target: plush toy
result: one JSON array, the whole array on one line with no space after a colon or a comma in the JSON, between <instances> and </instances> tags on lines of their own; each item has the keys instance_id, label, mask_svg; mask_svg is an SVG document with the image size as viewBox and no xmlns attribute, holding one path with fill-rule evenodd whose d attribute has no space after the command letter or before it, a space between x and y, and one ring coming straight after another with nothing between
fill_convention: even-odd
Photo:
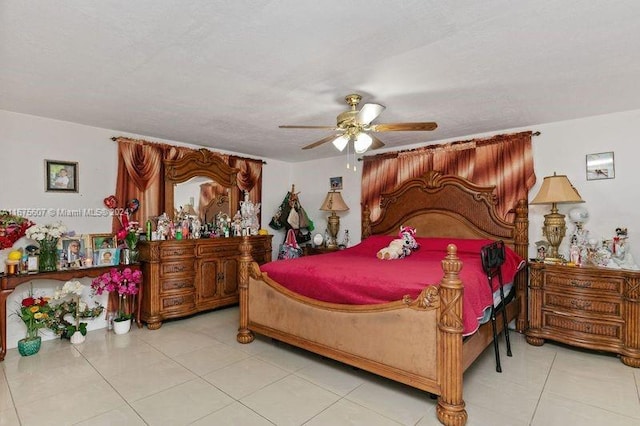
<instances>
[{"instance_id":1,"label":"plush toy","mask_svg":"<svg viewBox=\"0 0 640 426\"><path fill-rule=\"evenodd\" d=\"M399 238L392 240L390 244L378 251L377 256L379 259L386 260L390 260L403 258L411 254L412 250L418 249L419 245L415 238L416 231L414 227L400 227Z\"/></svg>"}]
</instances>

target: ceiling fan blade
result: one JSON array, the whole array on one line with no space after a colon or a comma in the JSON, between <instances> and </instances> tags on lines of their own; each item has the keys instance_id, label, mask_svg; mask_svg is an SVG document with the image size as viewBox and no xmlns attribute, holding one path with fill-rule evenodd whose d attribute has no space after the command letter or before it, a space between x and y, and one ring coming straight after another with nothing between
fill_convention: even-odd
<instances>
[{"instance_id":1,"label":"ceiling fan blade","mask_svg":"<svg viewBox=\"0 0 640 426\"><path fill-rule=\"evenodd\" d=\"M416 122L414 123L387 123L372 125L370 129L372 131L380 132L393 131L429 131L437 129L437 123L433 122Z\"/></svg>"},{"instance_id":2,"label":"ceiling fan blade","mask_svg":"<svg viewBox=\"0 0 640 426\"><path fill-rule=\"evenodd\" d=\"M372 122L376 118L383 112L385 108L383 105L372 103L366 103L360 110L357 115L357 122L361 124L366 125Z\"/></svg>"},{"instance_id":3,"label":"ceiling fan blade","mask_svg":"<svg viewBox=\"0 0 640 426\"><path fill-rule=\"evenodd\" d=\"M342 135L337 135L333 134L306 146L302 147L303 150L310 149L314 148L328 142L332 141Z\"/></svg>"},{"instance_id":4,"label":"ceiling fan blade","mask_svg":"<svg viewBox=\"0 0 640 426\"><path fill-rule=\"evenodd\" d=\"M378 149L384 147L385 145L380 139L375 136L371 134L370 135L373 141L370 149Z\"/></svg>"},{"instance_id":5,"label":"ceiling fan blade","mask_svg":"<svg viewBox=\"0 0 640 426\"><path fill-rule=\"evenodd\" d=\"M312 126L284 125L280 125L279 128L300 129L326 129L335 130L337 126Z\"/></svg>"}]
</instances>

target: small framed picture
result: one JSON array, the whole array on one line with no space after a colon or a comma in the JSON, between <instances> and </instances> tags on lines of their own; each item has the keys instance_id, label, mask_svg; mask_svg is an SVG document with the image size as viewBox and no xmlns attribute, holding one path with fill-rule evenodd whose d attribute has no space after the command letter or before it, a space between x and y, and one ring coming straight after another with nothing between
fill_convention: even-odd
<instances>
[{"instance_id":1,"label":"small framed picture","mask_svg":"<svg viewBox=\"0 0 640 426\"><path fill-rule=\"evenodd\" d=\"M45 177L46 191L71 192L78 192L78 163L52 160L45 160Z\"/></svg>"},{"instance_id":2,"label":"small framed picture","mask_svg":"<svg viewBox=\"0 0 640 426\"><path fill-rule=\"evenodd\" d=\"M333 190L342 190L343 188L342 177L331 177L330 180L330 189Z\"/></svg>"},{"instance_id":3,"label":"small framed picture","mask_svg":"<svg viewBox=\"0 0 640 426\"><path fill-rule=\"evenodd\" d=\"M97 260L98 266L117 265L118 263L117 248L109 248L107 249L98 249L97 252L98 253Z\"/></svg>"},{"instance_id":4,"label":"small framed picture","mask_svg":"<svg viewBox=\"0 0 640 426\"><path fill-rule=\"evenodd\" d=\"M78 263L78 261L82 262L86 255L87 243L86 237L82 235L77 235L72 237L64 237L59 239L58 244L58 248L64 256L69 265L73 265Z\"/></svg>"},{"instance_id":5,"label":"small framed picture","mask_svg":"<svg viewBox=\"0 0 640 426\"><path fill-rule=\"evenodd\" d=\"M605 152L603 153L590 154L586 155L586 168L587 180L611 179L615 178L614 157L614 152Z\"/></svg>"},{"instance_id":6,"label":"small framed picture","mask_svg":"<svg viewBox=\"0 0 640 426\"><path fill-rule=\"evenodd\" d=\"M117 248L118 244L117 243L117 238L114 234L105 233L103 234L90 234L91 248L95 251L102 249L110 249Z\"/></svg>"}]
</instances>

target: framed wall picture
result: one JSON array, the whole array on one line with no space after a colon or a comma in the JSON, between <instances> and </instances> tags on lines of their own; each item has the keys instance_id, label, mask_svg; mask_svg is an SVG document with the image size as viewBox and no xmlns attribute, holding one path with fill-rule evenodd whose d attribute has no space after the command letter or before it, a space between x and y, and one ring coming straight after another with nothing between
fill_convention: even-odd
<instances>
[{"instance_id":1,"label":"framed wall picture","mask_svg":"<svg viewBox=\"0 0 640 426\"><path fill-rule=\"evenodd\" d=\"M602 153L590 154L586 155L586 168L587 180L611 179L615 178L614 157L614 152L604 152Z\"/></svg>"},{"instance_id":2,"label":"framed wall picture","mask_svg":"<svg viewBox=\"0 0 640 426\"><path fill-rule=\"evenodd\" d=\"M333 190L342 190L343 188L342 177L331 177L330 180L330 189Z\"/></svg>"},{"instance_id":3,"label":"framed wall picture","mask_svg":"<svg viewBox=\"0 0 640 426\"><path fill-rule=\"evenodd\" d=\"M45 179L46 191L71 192L78 192L78 163L52 160L45 160Z\"/></svg>"},{"instance_id":4,"label":"framed wall picture","mask_svg":"<svg viewBox=\"0 0 640 426\"><path fill-rule=\"evenodd\" d=\"M101 249L97 250L98 255L97 260L98 266L117 265L118 263L117 248L110 248L108 249Z\"/></svg>"},{"instance_id":5,"label":"framed wall picture","mask_svg":"<svg viewBox=\"0 0 640 426\"><path fill-rule=\"evenodd\" d=\"M102 249L108 249L117 248L118 244L117 243L117 238L114 234L104 233L102 234L90 234L91 248L95 251Z\"/></svg>"}]
</instances>

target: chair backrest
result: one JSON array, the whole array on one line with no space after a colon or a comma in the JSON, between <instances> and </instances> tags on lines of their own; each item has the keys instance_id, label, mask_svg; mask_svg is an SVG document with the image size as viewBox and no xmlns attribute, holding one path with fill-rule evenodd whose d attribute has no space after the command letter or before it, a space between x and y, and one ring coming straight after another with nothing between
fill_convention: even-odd
<instances>
[{"instance_id":1,"label":"chair backrest","mask_svg":"<svg viewBox=\"0 0 640 426\"><path fill-rule=\"evenodd\" d=\"M500 240L486 245L481 248L481 259L483 270L487 275L492 277L499 273L501 267L505 260L505 246L503 241Z\"/></svg>"}]
</instances>

